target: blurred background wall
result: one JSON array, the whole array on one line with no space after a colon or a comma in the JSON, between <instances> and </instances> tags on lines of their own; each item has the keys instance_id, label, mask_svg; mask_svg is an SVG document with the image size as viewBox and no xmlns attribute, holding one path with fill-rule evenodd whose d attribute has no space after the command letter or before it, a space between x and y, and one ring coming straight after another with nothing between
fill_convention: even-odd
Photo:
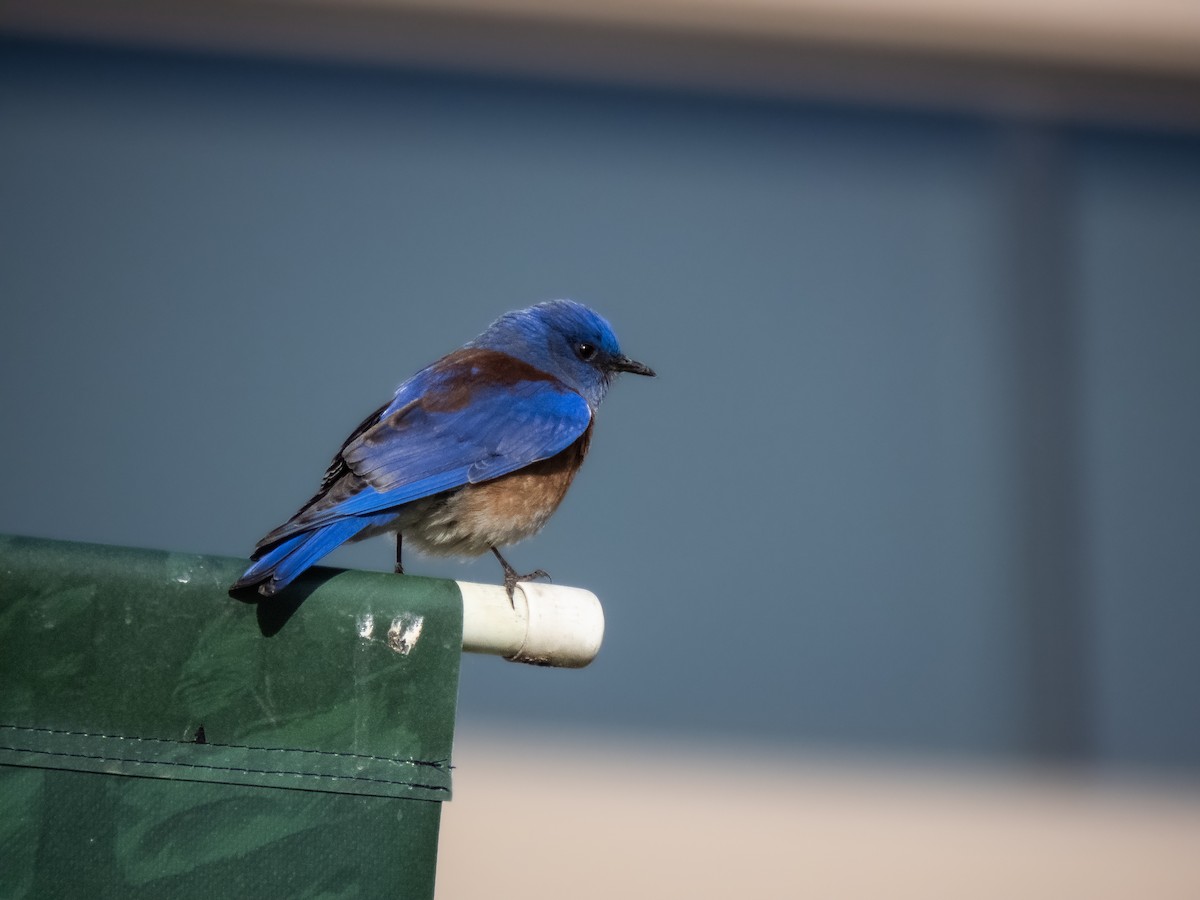
<instances>
[{"instance_id":1,"label":"blurred background wall","mask_svg":"<svg viewBox=\"0 0 1200 900\"><path fill-rule=\"evenodd\" d=\"M845 19L818 4L644 4L614 7L458 4L452 16L418 4L83 5L13 3L0 18L0 348L0 531L241 556L310 494L340 439L409 373L472 337L504 310L569 295L607 314L629 354L656 367L659 379L618 383L602 413L589 463L552 524L509 557L603 598L609 628L601 657L585 672L550 672L467 658L461 682L464 727L658 740L772 751L1066 765L1194 780L1200 768L1200 416L1200 21L1166 2L1124 21L1110 9L1059 14L881 2ZM491 559L412 562L419 573L494 582ZM388 569L391 549L378 540L338 552L330 563Z\"/></svg>"}]
</instances>

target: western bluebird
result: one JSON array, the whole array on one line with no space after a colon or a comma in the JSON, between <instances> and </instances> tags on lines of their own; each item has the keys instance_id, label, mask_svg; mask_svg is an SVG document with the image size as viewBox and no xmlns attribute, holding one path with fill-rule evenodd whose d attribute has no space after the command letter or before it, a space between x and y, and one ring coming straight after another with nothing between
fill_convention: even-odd
<instances>
[{"instance_id":1,"label":"western bluebird","mask_svg":"<svg viewBox=\"0 0 1200 900\"><path fill-rule=\"evenodd\" d=\"M401 539L432 555L476 556L490 549L502 564L509 597L517 581L546 575L541 570L520 577L497 549L536 534L558 507L588 451L595 413L615 376L622 371L653 377L652 369L623 355L610 325L593 310L571 300L555 300L503 315L476 339L415 374L398 387L393 399L366 418L352 433L330 463L317 493L293 517L258 542L250 566L230 591L253 587L270 597L342 543L386 532L396 532L396 571L401 573Z\"/></svg>"}]
</instances>

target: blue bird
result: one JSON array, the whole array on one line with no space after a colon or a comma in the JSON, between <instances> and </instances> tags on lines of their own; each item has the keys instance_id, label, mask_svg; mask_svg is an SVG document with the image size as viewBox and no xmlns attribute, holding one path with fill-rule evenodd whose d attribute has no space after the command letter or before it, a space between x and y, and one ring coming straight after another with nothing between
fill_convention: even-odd
<instances>
[{"instance_id":1,"label":"blue bird","mask_svg":"<svg viewBox=\"0 0 1200 900\"><path fill-rule=\"evenodd\" d=\"M588 451L595 414L615 376L623 371L653 377L652 369L623 355L610 325L592 309L570 300L554 300L503 315L474 340L413 375L397 389L392 400L371 414L355 429L332 460L315 496L287 521L258 542L250 566L230 591L256 588L261 595L272 596L341 544L390 531L396 534L396 572L401 572L402 539L430 555L477 556L489 550L499 559L510 600L517 581L546 576L542 570L519 576L497 549L538 533L561 502Z\"/></svg>"}]
</instances>

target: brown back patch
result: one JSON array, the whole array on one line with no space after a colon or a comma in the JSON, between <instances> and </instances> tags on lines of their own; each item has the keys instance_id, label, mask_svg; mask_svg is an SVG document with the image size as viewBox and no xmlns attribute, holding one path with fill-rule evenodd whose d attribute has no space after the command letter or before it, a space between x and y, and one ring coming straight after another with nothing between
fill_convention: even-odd
<instances>
[{"instance_id":1,"label":"brown back patch","mask_svg":"<svg viewBox=\"0 0 1200 900\"><path fill-rule=\"evenodd\" d=\"M561 385L560 379L508 354L495 350L480 348L463 348L448 355L432 366L439 385L445 388L432 397L427 395L418 401L422 407L431 412L449 412L466 407L479 387L510 387L521 382L543 381Z\"/></svg>"}]
</instances>

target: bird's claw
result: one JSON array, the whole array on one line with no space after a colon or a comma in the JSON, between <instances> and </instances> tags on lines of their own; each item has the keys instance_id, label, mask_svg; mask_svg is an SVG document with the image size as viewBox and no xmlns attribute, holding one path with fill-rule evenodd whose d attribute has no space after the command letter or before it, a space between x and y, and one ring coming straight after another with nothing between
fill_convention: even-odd
<instances>
[{"instance_id":1,"label":"bird's claw","mask_svg":"<svg viewBox=\"0 0 1200 900\"><path fill-rule=\"evenodd\" d=\"M515 588L518 582L530 581L541 578L549 580L551 576L544 570L538 569L523 575L519 574L514 570L510 569L505 572L504 583L505 589L511 604L515 605L514 594Z\"/></svg>"},{"instance_id":2,"label":"bird's claw","mask_svg":"<svg viewBox=\"0 0 1200 900\"><path fill-rule=\"evenodd\" d=\"M540 568L524 575L518 574L515 570L500 553L496 547L491 547L492 552L503 567L504 575L504 584L510 603L515 608L514 591L518 582L533 580L539 578L550 579L550 575Z\"/></svg>"}]
</instances>

